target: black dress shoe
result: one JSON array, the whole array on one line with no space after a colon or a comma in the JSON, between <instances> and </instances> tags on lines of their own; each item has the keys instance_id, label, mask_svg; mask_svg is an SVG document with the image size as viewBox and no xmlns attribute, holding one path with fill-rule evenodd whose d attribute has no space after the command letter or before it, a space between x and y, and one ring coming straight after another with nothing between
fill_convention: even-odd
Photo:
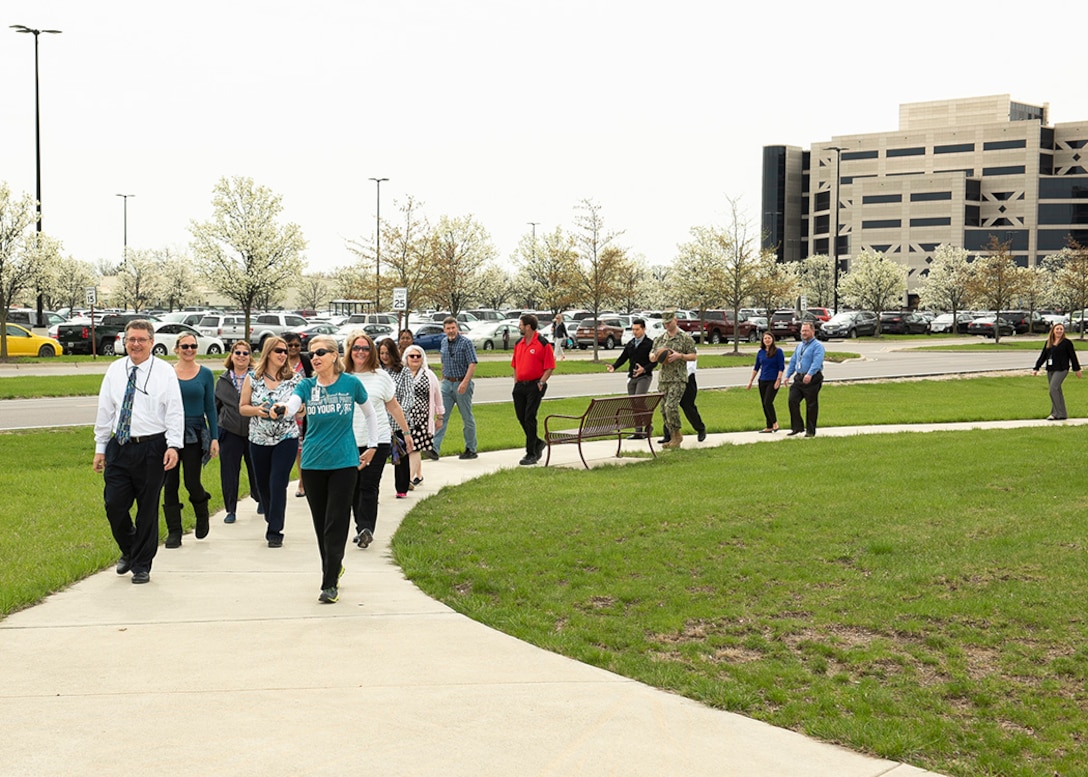
<instances>
[{"instance_id":1,"label":"black dress shoe","mask_svg":"<svg viewBox=\"0 0 1088 777\"><path fill-rule=\"evenodd\" d=\"M815 433L807 433L806 431L805 436L807 438L811 438L816 436Z\"/></svg>"},{"instance_id":2,"label":"black dress shoe","mask_svg":"<svg viewBox=\"0 0 1088 777\"><path fill-rule=\"evenodd\" d=\"M267 544L269 548L281 548L283 544L283 538L272 538L267 540Z\"/></svg>"},{"instance_id":3,"label":"black dress shoe","mask_svg":"<svg viewBox=\"0 0 1088 777\"><path fill-rule=\"evenodd\" d=\"M131 559L126 555L122 555L117 562L116 567L116 573L119 575L123 575L130 571L131 567Z\"/></svg>"},{"instance_id":4,"label":"black dress shoe","mask_svg":"<svg viewBox=\"0 0 1088 777\"><path fill-rule=\"evenodd\" d=\"M697 439L700 443L706 440L707 434L705 427L698 433Z\"/></svg>"},{"instance_id":5,"label":"black dress shoe","mask_svg":"<svg viewBox=\"0 0 1088 777\"><path fill-rule=\"evenodd\" d=\"M793 430L788 433L787 436L795 436L803 433L804 430Z\"/></svg>"},{"instance_id":6,"label":"black dress shoe","mask_svg":"<svg viewBox=\"0 0 1088 777\"><path fill-rule=\"evenodd\" d=\"M530 466L536 464L538 460L536 457L527 455L519 461L519 465L526 466Z\"/></svg>"},{"instance_id":7,"label":"black dress shoe","mask_svg":"<svg viewBox=\"0 0 1088 777\"><path fill-rule=\"evenodd\" d=\"M150 579L149 572L145 571L134 571L132 574L132 584L144 584L149 583Z\"/></svg>"},{"instance_id":8,"label":"black dress shoe","mask_svg":"<svg viewBox=\"0 0 1088 777\"><path fill-rule=\"evenodd\" d=\"M467 449L458 456L459 460L469 460L476 459L478 456L475 450Z\"/></svg>"},{"instance_id":9,"label":"black dress shoe","mask_svg":"<svg viewBox=\"0 0 1088 777\"><path fill-rule=\"evenodd\" d=\"M663 438L657 441L659 445L663 445L669 442L671 438L667 437L663 437Z\"/></svg>"},{"instance_id":10,"label":"black dress shoe","mask_svg":"<svg viewBox=\"0 0 1088 777\"><path fill-rule=\"evenodd\" d=\"M543 454L546 448L546 444L543 440L537 439L535 458L539 461Z\"/></svg>"}]
</instances>

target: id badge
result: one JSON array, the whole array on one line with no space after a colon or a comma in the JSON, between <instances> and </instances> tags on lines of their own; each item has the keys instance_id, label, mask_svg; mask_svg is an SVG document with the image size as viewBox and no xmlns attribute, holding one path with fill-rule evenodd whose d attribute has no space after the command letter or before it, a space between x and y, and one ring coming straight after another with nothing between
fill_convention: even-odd
<instances>
[{"instance_id":1,"label":"id badge","mask_svg":"<svg viewBox=\"0 0 1088 777\"><path fill-rule=\"evenodd\" d=\"M315 404L320 402L321 398L321 388L316 383L311 390L311 396L310 401Z\"/></svg>"}]
</instances>

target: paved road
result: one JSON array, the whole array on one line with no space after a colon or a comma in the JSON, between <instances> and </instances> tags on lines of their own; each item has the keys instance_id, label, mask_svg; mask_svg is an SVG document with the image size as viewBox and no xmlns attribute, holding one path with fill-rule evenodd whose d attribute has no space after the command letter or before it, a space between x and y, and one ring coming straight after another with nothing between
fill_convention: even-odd
<instances>
[{"instance_id":1,"label":"paved road","mask_svg":"<svg viewBox=\"0 0 1088 777\"><path fill-rule=\"evenodd\" d=\"M1034 360L1034 352L952 352L918 351L902 340L891 343L832 343L831 350L848 350L862 354L861 358L842 363L828 363L825 369L825 381L865 380L900 377L1030 369ZM95 397L74 397L0 401L0 430L62 426L80 426L93 424L96 404ZM549 383L548 398L601 395L626 392L626 378L621 374L608 374L602 364L600 375L556 375ZM110 361L103 359L95 363L18 366L0 366L0 376L35 374L82 374L104 372ZM700 389L745 386L750 375L749 368L717 368L700 370L698 376ZM494 378L476 381L475 400L481 403L510 401L511 380ZM602 359L618 355L618 351L602 352ZM589 354L578 353L572 358L589 358Z\"/></svg>"}]
</instances>

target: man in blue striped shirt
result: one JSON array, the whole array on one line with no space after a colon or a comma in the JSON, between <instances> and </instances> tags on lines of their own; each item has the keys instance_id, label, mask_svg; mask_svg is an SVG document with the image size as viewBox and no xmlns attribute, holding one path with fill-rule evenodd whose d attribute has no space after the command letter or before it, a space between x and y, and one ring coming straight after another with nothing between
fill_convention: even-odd
<instances>
[{"instance_id":1,"label":"man in blue striped shirt","mask_svg":"<svg viewBox=\"0 0 1088 777\"><path fill-rule=\"evenodd\" d=\"M444 408L443 424L436 432L433 443L435 454L439 456L442 442L455 404L462 417L465 449L458 457L463 460L477 458L476 426L472 406L474 384L472 379L477 365L477 357L473 343L460 333L457 319L450 315L443 322L446 338L442 341L440 351L443 376L441 391Z\"/></svg>"},{"instance_id":2,"label":"man in blue striped shirt","mask_svg":"<svg viewBox=\"0 0 1088 777\"><path fill-rule=\"evenodd\" d=\"M824 346L815 337L814 323L804 322L801 327L802 341L794 351L787 369L785 379L790 386L788 403L791 417L791 431L787 436L795 436L804 432L807 439L815 436L818 414L818 397L823 381L822 370L825 352ZM800 405L803 399L806 403L806 416L803 422L800 411Z\"/></svg>"}]
</instances>

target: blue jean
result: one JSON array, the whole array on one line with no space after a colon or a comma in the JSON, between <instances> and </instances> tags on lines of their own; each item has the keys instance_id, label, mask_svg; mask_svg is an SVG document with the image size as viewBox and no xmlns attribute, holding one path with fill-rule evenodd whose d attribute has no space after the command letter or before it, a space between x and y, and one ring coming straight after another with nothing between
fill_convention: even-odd
<instances>
[{"instance_id":1,"label":"blue jean","mask_svg":"<svg viewBox=\"0 0 1088 777\"><path fill-rule=\"evenodd\" d=\"M444 411L443 423L434 436L434 449L436 453L440 453L441 445L448 427L453 408L455 404L462 417L464 438L466 450L477 451L476 425L472 408L472 399L474 391L474 381L469 381L467 390L462 394L458 393L459 382L442 379L441 389Z\"/></svg>"},{"instance_id":2,"label":"blue jean","mask_svg":"<svg viewBox=\"0 0 1088 777\"><path fill-rule=\"evenodd\" d=\"M298 438L287 438L273 446L267 446L250 443L250 449L258 482L258 491L267 524L266 539L283 539L283 534L288 482L298 449Z\"/></svg>"}]
</instances>

